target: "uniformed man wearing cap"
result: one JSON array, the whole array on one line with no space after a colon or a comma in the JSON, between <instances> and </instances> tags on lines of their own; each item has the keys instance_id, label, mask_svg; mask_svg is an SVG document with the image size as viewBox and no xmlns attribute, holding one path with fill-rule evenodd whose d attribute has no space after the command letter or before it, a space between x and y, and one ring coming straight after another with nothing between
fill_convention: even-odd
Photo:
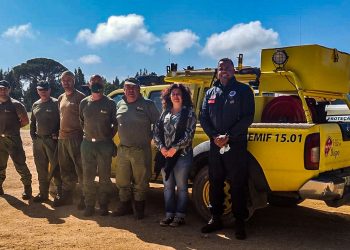
<instances>
[{"instance_id":1,"label":"uniformed man wearing cap","mask_svg":"<svg viewBox=\"0 0 350 250\"><path fill-rule=\"evenodd\" d=\"M10 85L6 80L1 80L0 83L0 195L4 195L4 191L2 185L6 177L6 170L8 158L10 156L15 166L16 170L21 175L21 180L24 186L24 191L22 195L22 199L27 200L31 198L32 194L32 190L31 186L32 180L32 176L25 162L26 160L25 153L23 149L22 141L20 135L20 128L26 126L29 122L28 116L24 106L19 102L9 96L10 90Z\"/></svg>"},{"instance_id":2,"label":"uniformed man wearing cap","mask_svg":"<svg viewBox=\"0 0 350 250\"><path fill-rule=\"evenodd\" d=\"M115 216L121 216L132 212L131 205L134 198L134 214L136 219L142 219L144 216L146 193L149 186L149 179L151 175L151 152L152 124L155 124L159 117L159 113L153 101L143 98L140 93L140 84L138 80L134 78L128 78L124 84L124 96L122 100L118 102L117 107L118 133L120 140L120 144L118 149L116 175L116 184L119 189L120 205L113 214Z\"/></svg>"},{"instance_id":3,"label":"uniformed man wearing cap","mask_svg":"<svg viewBox=\"0 0 350 250\"><path fill-rule=\"evenodd\" d=\"M78 189L80 193L80 201L76 207L80 210L85 208L82 190L83 177L82 168L80 148L81 140L82 142L83 132L79 120L79 105L81 100L85 98L85 95L74 88L75 78L73 73L69 71L66 71L61 74L60 79L65 92L58 97L58 103L60 114L60 125L58 145L58 156L62 182L62 195L53 204L54 207L73 204L73 192L78 182Z\"/></svg>"},{"instance_id":4,"label":"uniformed man wearing cap","mask_svg":"<svg viewBox=\"0 0 350 250\"><path fill-rule=\"evenodd\" d=\"M33 141L33 150L34 160L38 174L39 188L39 194L33 198L33 202L44 202L48 200L49 184L52 176L58 191L61 189L61 180L58 163L57 148L57 143L60 119L57 99L50 96L51 91L50 84L44 81L40 81L37 85L37 92L40 98L40 99L33 104L32 109L30 129L30 134ZM57 200L57 195L54 199ZM50 163L50 169L48 168Z\"/></svg>"},{"instance_id":5,"label":"uniformed man wearing cap","mask_svg":"<svg viewBox=\"0 0 350 250\"><path fill-rule=\"evenodd\" d=\"M95 211L96 189L94 182L96 174L98 172L99 180L99 197L100 215L105 216L109 214L108 210L109 194L112 189L112 183L110 179L112 155L115 149L113 139L116 133L117 126L116 113L116 105L114 101L103 94L103 89L104 85L102 77L98 75L93 75L90 79L89 84L92 94L81 101L79 110L81 123L84 133L84 138L81 145L81 150L83 166L84 186L85 201L86 207L84 212L84 216L92 216Z\"/></svg>"}]
</instances>

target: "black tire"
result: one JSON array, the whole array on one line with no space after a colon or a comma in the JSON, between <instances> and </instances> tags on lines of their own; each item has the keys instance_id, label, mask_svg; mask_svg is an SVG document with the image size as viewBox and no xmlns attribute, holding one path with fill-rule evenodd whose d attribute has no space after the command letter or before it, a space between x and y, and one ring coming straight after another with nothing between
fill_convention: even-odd
<instances>
[{"instance_id":1,"label":"black tire","mask_svg":"<svg viewBox=\"0 0 350 250\"><path fill-rule=\"evenodd\" d=\"M292 197L288 196L276 195L270 194L268 198L268 201L270 205L280 207L292 207L296 206L303 201L305 200L299 197Z\"/></svg>"},{"instance_id":2,"label":"black tire","mask_svg":"<svg viewBox=\"0 0 350 250\"><path fill-rule=\"evenodd\" d=\"M192 199L194 203L196 209L198 213L205 221L209 220L211 216L210 211L208 207L209 203L209 179L208 166L205 164L195 176L192 188ZM224 214L221 218L225 221L231 221L233 217L231 211L231 198L229 194L229 184L225 181L225 197Z\"/></svg>"}]
</instances>

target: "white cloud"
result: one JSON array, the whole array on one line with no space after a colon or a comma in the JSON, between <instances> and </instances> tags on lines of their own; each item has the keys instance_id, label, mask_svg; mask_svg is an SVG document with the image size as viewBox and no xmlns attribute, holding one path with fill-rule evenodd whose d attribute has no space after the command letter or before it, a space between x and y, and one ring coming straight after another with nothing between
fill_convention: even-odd
<instances>
[{"instance_id":1,"label":"white cloud","mask_svg":"<svg viewBox=\"0 0 350 250\"><path fill-rule=\"evenodd\" d=\"M133 47L136 51L144 53L152 53L153 51L152 45L159 40L153 33L149 32L145 26L143 16L138 15L134 14L130 14L125 16L110 16L107 21L108 22L98 24L95 32L88 29L80 30L76 38L76 42L84 42L88 45L92 47L104 45L115 42L125 42L128 47Z\"/></svg>"},{"instance_id":2,"label":"white cloud","mask_svg":"<svg viewBox=\"0 0 350 250\"><path fill-rule=\"evenodd\" d=\"M212 57L214 59L219 59L223 57L231 57L238 56L239 53L243 53L245 59L245 65L248 60L248 64L259 64L258 60L260 56L260 49L268 47L274 47L279 45L279 34L271 29L266 29L262 26L260 21L255 21L247 24L242 23L235 25L230 29L226 31L219 33L212 34L207 40L206 44L201 53L208 56Z\"/></svg>"},{"instance_id":3,"label":"white cloud","mask_svg":"<svg viewBox=\"0 0 350 250\"><path fill-rule=\"evenodd\" d=\"M34 32L32 29L31 23L27 23L27 24L20 25L11 27L6 30L6 31L2 33L2 37L13 39L17 42L18 42L23 38L33 38L35 37Z\"/></svg>"},{"instance_id":4,"label":"white cloud","mask_svg":"<svg viewBox=\"0 0 350 250\"><path fill-rule=\"evenodd\" d=\"M176 32L171 32L165 35L164 34L163 40L165 44L165 48L170 50L170 53L175 55L183 53L185 50L190 48L198 42L199 38L196 34L191 31L187 29L184 29L184 30Z\"/></svg>"},{"instance_id":5,"label":"white cloud","mask_svg":"<svg viewBox=\"0 0 350 250\"><path fill-rule=\"evenodd\" d=\"M60 38L59 41L66 45L71 45L72 43L68 40L64 38Z\"/></svg>"},{"instance_id":6,"label":"white cloud","mask_svg":"<svg viewBox=\"0 0 350 250\"><path fill-rule=\"evenodd\" d=\"M79 58L79 61L84 64L97 64L102 62L101 58L99 56L90 54L91 55L86 55Z\"/></svg>"}]
</instances>

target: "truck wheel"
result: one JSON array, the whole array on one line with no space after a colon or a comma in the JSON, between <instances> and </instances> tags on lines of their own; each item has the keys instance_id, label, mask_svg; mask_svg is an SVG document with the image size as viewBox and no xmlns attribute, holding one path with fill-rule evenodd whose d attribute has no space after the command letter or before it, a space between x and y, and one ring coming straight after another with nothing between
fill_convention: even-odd
<instances>
[{"instance_id":1,"label":"truck wheel","mask_svg":"<svg viewBox=\"0 0 350 250\"><path fill-rule=\"evenodd\" d=\"M192 199L194 203L196 209L199 214L204 220L208 221L211 215L208 207L209 205L209 178L208 167L206 164L197 174L194 179L192 190ZM229 192L230 186L227 181L225 182L224 191L225 195L224 204L224 213L222 219L225 221L232 219L231 206L231 197Z\"/></svg>"},{"instance_id":2,"label":"truck wheel","mask_svg":"<svg viewBox=\"0 0 350 250\"><path fill-rule=\"evenodd\" d=\"M273 195L270 194L268 198L268 201L270 205L280 207L293 207L305 200L299 197L289 197L285 196Z\"/></svg>"}]
</instances>

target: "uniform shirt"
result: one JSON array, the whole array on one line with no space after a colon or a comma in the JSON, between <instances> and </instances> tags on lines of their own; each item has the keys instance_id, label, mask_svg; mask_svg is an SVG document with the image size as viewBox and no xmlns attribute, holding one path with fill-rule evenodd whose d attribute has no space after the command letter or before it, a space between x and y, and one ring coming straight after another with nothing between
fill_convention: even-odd
<instances>
[{"instance_id":1,"label":"uniform shirt","mask_svg":"<svg viewBox=\"0 0 350 250\"><path fill-rule=\"evenodd\" d=\"M90 140L94 139L97 141L112 139L113 135L113 127L117 126L116 113L116 104L111 98L104 96L99 100L93 101L91 96L88 96L81 101L79 110L81 126L83 127L84 137Z\"/></svg>"},{"instance_id":2,"label":"uniform shirt","mask_svg":"<svg viewBox=\"0 0 350 250\"><path fill-rule=\"evenodd\" d=\"M60 119L58 105L58 100L52 97L47 101L43 103L40 99L33 104L32 109L30 129L30 134L33 139L37 135L41 136L52 135L58 135Z\"/></svg>"},{"instance_id":3,"label":"uniform shirt","mask_svg":"<svg viewBox=\"0 0 350 250\"><path fill-rule=\"evenodd\" d=\"M175 139L176 131L180 118L182 110L175 114L173 114L167 110L162 114L160 119L163 119L164 133L164 141L165 145L163 145L160 136L160 130L158 126L155 126L154 135L154 141L160 151L163 146L169 149L172 147L178 150L182 149L184 154L188 153L192 148L192 142L194 135L196 127L196 116L192 107L189 111L186 125L186 129L182 138L175 144L173 143Z\"/></svg>"},{"instance_id":4,"label":"uniform shirt","mask_svg":"<svg viewBox=\"0 0 350 250\"><path fill-rule=\"evenodd\" d=\"M27 116L27 113L25 108L23 104L16 100L12 98L9 98L6 102L0 103L0 135L20 135L20 130L21 124L19 118L21 116Z\"/></svg>"},{"instance_id":5,"label":"uniform shirt","mask_svg":"<svg viewBox=\"0 0 350 250\"><path fill-rule=\"evenodd\" d=\"M73 138L77 138L81 137L83 133L82 130L79 119L79 105L81 100L85 98L84 94L76 90L75 89L71 95L66 95L66 93L61 94L58 98L58 102L60 114L60 124L59 139Z\"/></svg>"},{"instance_id":6,"label":"uniform shirt","mask_svg":"<svg viewBox=\"0 0 350 250\"><path fill-rule=\"evenodd\" d=\"M152 138L152 124L155 124L159 117L159 112L155 105L153 101L140 97L136 101L132 103L127 103L125 97L117 103L117 109L118 131L121 145L137 147L143 147L149 145Z\"/></svg>"},{"instance_id":7,"label":"uniform shirt","mask_svg":"<svg viewBox=\"0 0 350 250\"><path fill-rule=\"evenodd\" d=\"M201 112L200 122L205 132L211 139L215 136L227 134L229 137L229 141L238 141L247 140L247 136L248 128L253 121L255 108L254 103L254 97L253 92L248 85L236 81L234 77L224 87L218 80L211 89L208 90L204 99Z\"/></svg>"}]
</instances>

